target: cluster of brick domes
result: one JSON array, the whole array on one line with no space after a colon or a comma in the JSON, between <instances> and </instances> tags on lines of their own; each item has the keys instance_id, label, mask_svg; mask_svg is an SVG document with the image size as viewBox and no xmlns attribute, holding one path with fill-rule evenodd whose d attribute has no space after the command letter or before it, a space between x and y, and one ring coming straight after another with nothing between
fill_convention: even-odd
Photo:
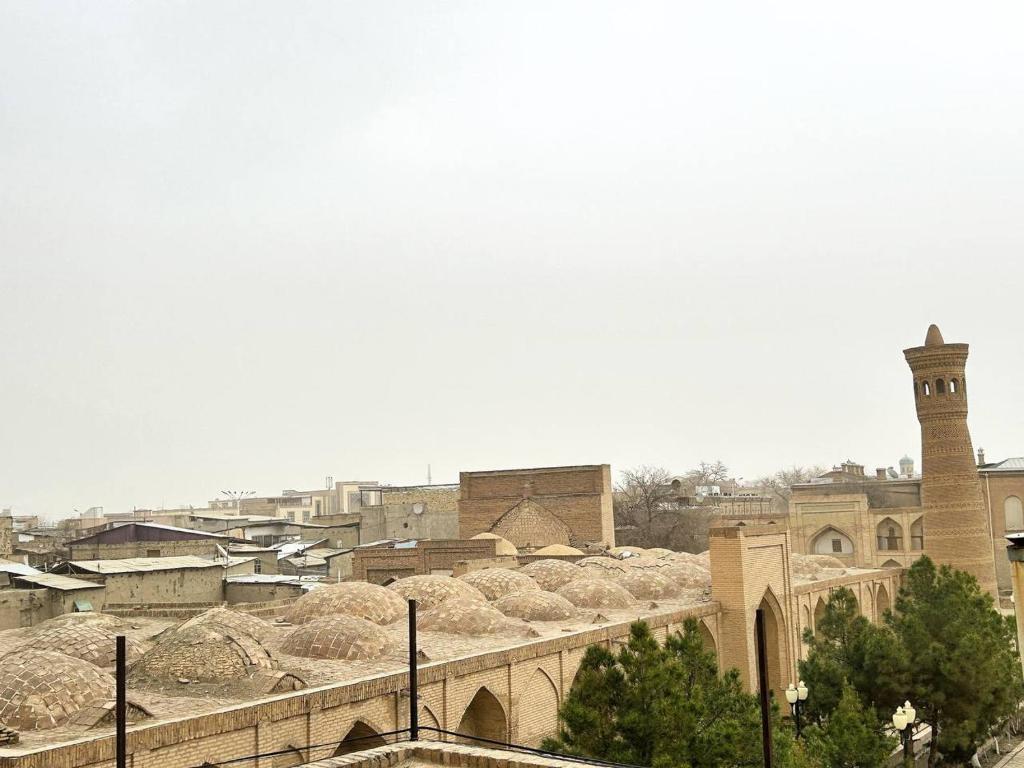
<instances>
[{"instance_id":1,"label":"cluster of brick domes","mask_svg":"<svg viewBox=\"0 0 1024 768\"><path fill-rule=\"evenodd\" d=\"M297 599L285 614L285 619L292 624L303 624L314 619L337 615L353 616L367 620L379 625L387 625L398 621L406 612L405 598L397 592L388 588L364 582L341 582L341 583L322 585Z\"/></svg>"},{"instance_id":2,"label":"cluster of brick domes","mask_svg":"<svg viewBox=\"0 0 1024 768\"><path fill-rule=\"evenodd\" d=\"M312 620L297 627L287 634L281 646L283 652L297 656L339 660L365 660L379 658L389 653L393 647L392 636L378 625L365 619L353 616L337 615Z\"/></svg>"}]
</instances>

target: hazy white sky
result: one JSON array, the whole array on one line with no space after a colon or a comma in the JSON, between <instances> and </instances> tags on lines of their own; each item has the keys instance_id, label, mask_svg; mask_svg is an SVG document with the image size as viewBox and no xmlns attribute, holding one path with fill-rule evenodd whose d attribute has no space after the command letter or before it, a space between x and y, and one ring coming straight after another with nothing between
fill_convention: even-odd
<instances>
[{"instance_id":1,"label":"hazy white sky","mask_svg":"<svg viewBox=\"0 0 1024 768\"><path fill-rule=\"evenodd\" d=\"M227 487L268 492L321 485L325 475L403 483L456 480L459 470L580 463L661 464L677 471L717 457L746 479L785 465L859 460L870 468L920 454L910 375L900 350L923 343L927 323L938 322L948 341L970 341L971 431L992 458L1024 454L1024 263L1024 5L1005 3L515 2L6 2L0 5L0 353L2 364L0 505L54 516L100 504L109 510L203 502Z\"/></svg>"}]
</instances>

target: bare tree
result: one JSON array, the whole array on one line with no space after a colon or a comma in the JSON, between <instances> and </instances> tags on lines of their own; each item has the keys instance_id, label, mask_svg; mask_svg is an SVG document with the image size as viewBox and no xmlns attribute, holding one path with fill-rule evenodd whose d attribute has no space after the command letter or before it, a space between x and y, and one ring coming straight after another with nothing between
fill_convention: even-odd
<instances>
[{"instance_id":1,"label":"bare tree","mask_svg":"<svg viewBox=\"0 0 1024 768\"><path fill-rule=\"evenodd\" d=\"M622 471L622 479L615 489L617 510L623 521L635 525L645 524L649 527L654 516L672 502L674 494L672 486L672 475L665 468L646 465Z\"/></svg>"},{"instance_id":2,"label":"bare tree","mask_svg":"<svg viewBox=\"0 0 1024 768\"><path fill-rule=\"evenodd\" d=\"M773 506L780 512L788 511L788 505L792 492L792 485L809 482L826 471L824 467L818 466L801 467L795 465L787 469L782 469L769 476L761 477L756 483L757 487L764 488L773 498Z\"/></svg>"},{"instance_id":3,"label":"bare tree","mask_svg":"<svg viewBox=\"0 0 1024 768\"><path fill-rule=\"evenodd\" d=\"M697 468L689 471L686 476L689 485L695 488L699 486L719 485L729 479L728 468L720 459L713 462L700 462Z\"/></svg>"}]
</instances>

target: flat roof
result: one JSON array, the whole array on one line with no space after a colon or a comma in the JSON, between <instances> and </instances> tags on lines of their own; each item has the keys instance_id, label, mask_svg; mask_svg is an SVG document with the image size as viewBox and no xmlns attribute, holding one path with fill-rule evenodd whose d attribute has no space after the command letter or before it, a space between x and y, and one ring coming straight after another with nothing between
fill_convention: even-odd
<instances>
[{"instance_id":1,"label":"flat roof","mask_svg":"<svg viewBox=\"0 0 1024 768\"><path fill-rule=\"evenodd\" d=\"M185 533L205 538L214 538L225 539L232 538L222 534L204 531L197 529L184 528L148 522L136 521L117 521L86 536L67 542L68 545L80 543L97 537L112 530L129 526L134 526L167 531Z\"/></svg>"}]
</instances>

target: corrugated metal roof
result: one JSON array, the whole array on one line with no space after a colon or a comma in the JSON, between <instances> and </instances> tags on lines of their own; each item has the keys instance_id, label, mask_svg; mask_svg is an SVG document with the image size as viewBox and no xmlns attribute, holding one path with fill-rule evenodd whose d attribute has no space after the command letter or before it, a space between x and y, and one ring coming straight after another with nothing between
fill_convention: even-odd
<instances>
[{"instance_id":1,"label":"corrugated metal roof","mask_svg":"<svg viewBox=\"0 0 1024 768\"><path fill-rule=\"evenodd\" d=\"M36 573L38 574L20 575L16 576L15 580L63 591L102 588L103 585L88 581L51 573Z\"/></svg>"},{"instance_id":2,"label":"corrugated metal roof","mask_svg":"<svg viewBox=\"0 0 1024 768\"><path fill-rule=\"evenodd\" d=\"M298 576L293 576L278 574L244 574L226 576L225 581L232 583L285 583L300 584Z\"/></svg>"},{"instance_id":3,"label":"corrugated metal roof","mask_svg":"<svg viewBox=\"0 0 1024 768\"><path fill-rule=\"evenodd\" d=\"M0 559L0 572L4 572L19 575L31 575L41 573L39 570L28 565L4 559Z\"/></svg>"},{"instance_id":4,"label":"corrugated metal roof","mask_svg":"<svg viewBox=\"0 0 1024 768\"><path fill-rule=\"evenodd\" d=\"M231 538L226 535L194 529L184 528L149 522L139 521L118 521L102 530L96 531L78 539L70 541L67 544L77 544L98 537L115 529L133 526L165 531L190 534L200 537L226 539Z\"/></svg>"},{"instance_id":5,"label":"corrugated metal roof","mask_svg":"<svg viewBox=\"0 0 1024 768\"><path fill-rule=\"evenodd\" d=\"M1009 471L1014 470L1019 471L1024 470L1024 457L1014 457L983 467L984 471Z\"/></svg>"},{"instance_id":6,"label":"corrugated metal roof","mask_svg":"<svg viewBox=\"0 0 1024 768\"><path fill-rule=\"evenodd\" d=\"M223 567L224 562L209 560L194 556L176 556L171 557L136 558L95 560L68 561L67 565L79 570L101 574L107 574L199 568Z\"/></svg>"}]
</instances>

